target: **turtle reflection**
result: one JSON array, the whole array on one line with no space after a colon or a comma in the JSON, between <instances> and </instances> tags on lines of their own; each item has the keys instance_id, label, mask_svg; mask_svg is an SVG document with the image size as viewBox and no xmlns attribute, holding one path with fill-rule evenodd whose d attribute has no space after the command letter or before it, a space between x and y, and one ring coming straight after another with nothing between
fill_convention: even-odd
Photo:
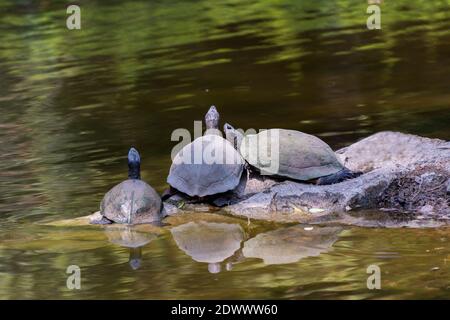
<instances>
[{"instance_id":1,"label":"turtle reflection","mask_svg":"<svg viewBox=\"0 0 450 320\"><path fill-rule=\"evenodd\" d=\"M307 228L299 225L259 234L255 237L245 242L243 248L243 253L246 258L262 258L265 264L283 264L294 263L304 258L309 257L318 256L322 253L329 251L338 238L339 233L343 230L339 227L321 227Z\"/></svg>"},{"instance_id":2,"label":"turtle reflection","mask_svg":"<svg viewBox=\"0 0 450 320\"><path fill-rule=\"evenodd\" d=\"M146 232L139 230L132 226L122 225L111 225L105 227L105 232L110 242L122 247L126 247L130 249L129 262L130 265L133 270L136 270L140 268L142 261L142 247L154 240L158 236L155 234L150 232Z\"/></svg>"},{"instance_id":3,"label":"turtle reflection","mask_svg":"<svg viewBox=\"0 0 450 320\"><path fill-rule=\"evenodd\" d=\"M240 249L241 243L244 239L244 232L239 224L222 223L218 223L199 221L201 222L191 222L172 228L171 233L178 247L188 255L195 261L199 262L208 263L208 271L211 273L217 273L221 271L221 267L220 263L232 256Z\"/></svg>"}]
</instances>

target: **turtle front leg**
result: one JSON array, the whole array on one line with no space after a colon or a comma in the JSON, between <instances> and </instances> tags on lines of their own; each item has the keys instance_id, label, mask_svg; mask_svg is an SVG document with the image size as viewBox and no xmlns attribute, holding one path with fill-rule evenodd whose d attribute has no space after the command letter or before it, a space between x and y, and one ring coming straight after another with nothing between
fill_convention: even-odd
<instances>
[{"instance_id":1,"label":"turtle front leg","mask_svg":"<svg viewBox=\"0 0 450 320\"><path fill-rule=\"evenodd\" d=\"M334 174L319 178L316 182L317 185L327 185L339 183L344 181L347 180L355 178L363 174L362 172L353 172L350 170L346 168L343 169Z\"/></svg>"},{"instance_id":2,"label":"turtle front leg","mask_svg":"<svg viewBox=\"0 0 450 320\"><path fill-rule=\"evenodd\" d=\"M164 190L161 196L161 199L164 201L170 198L179 192L174 188L170 186L165 190Z\"/></svg>"}]
</instances>

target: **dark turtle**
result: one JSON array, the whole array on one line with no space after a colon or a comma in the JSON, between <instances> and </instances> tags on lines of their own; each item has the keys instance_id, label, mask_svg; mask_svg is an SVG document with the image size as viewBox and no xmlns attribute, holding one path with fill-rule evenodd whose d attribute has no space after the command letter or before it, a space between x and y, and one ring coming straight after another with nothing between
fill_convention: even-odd
<instances>
[{"instance_id":1,"label":"dark turtle","mask_svg":"<svg viewBox=\"0 0 450 320\"><path fill-rule=\"evenodd\" d=\"M224 130L227 138L241 154L247 163L261 172L279 177L284 177L301 181L308 181L317 179L316 184L333 184L359 176L361 173L356 173L349 170L340 162L331 148L323 141L317 137L294 130L278 129L269 129L256 134L243 136L242 133L235 129L230 124L224 124ZM269 157L266 160L261 157L267 154L262 146L271 152Z\"/></svg>"},{"instance_id":2,"label":"dark turtle","mask_svg":"<svg viewBox=\"0 0 450 320\"><path fill-rule=\"evenodd\" d=\"M128 175L128 179L118 184L106 193L100 205L100 213L103 218L90 222L96 224L105 224L114 222L119 223L130 224L149 223L161 220L161 209L162 205L161 198L153 188L140 179L140 157L137 149L131 148L128 154L128 164L129 170Z\"/></svg>"},{"instance_id":3,"label":"dark turtle","mask_svg":"<svg viewBox=\"0 0 450 320\"><path fill-rule=\"evenodd\" d=\"M180 150L173 160L167 180L168 184L173 188L192 197L203 197L223 193L233 189L239 184L240 178L243 171L244 161L240 155L228 141L224 139L219 135L213 133L218 133L219 114L214 106L211 106L205 117L207 131L205 135L196 139L191 143Z\"/></svg>"}]
</instances>

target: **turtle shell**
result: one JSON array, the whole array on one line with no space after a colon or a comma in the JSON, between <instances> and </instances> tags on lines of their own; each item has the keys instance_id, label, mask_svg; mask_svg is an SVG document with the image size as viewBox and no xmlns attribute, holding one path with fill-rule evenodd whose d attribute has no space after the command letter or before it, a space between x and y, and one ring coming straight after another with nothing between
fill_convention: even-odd
<instances>
[{"instance_id":1,"label":"turtle shell","mask_svg":"<svg viewBox=\"0 0 450 320\"><path fill-rule=\"evenodd\" d=\"M140 223L149 223L160 220L161 202L161 198L153 188L143 181L138 179L128 179L115 186L105 194L100 206L100 213L108 219L117 223L137 224Z\"/></svg>"},{"instance_id":2,"label":"turtle shell","mask_svg":"<svg viewBox=\"0 0 450 320\"><path fill-rule=\"evenodd\" d=\"M260 170L263 174L267 174L291 178L297 180L305 181L333 174L343 169L343 165L340 163L332 149L323 141L317 137L294 130L278 129L266 130L254 135L248 135L243 138L240 149L241 154L248 163Z\"/></svg>"},{"instance_id":3,"label":"turtle shell","mask_svg":"<svg viewBox=\"0 0 450 320\"><path fill-rule=\"evenodd\" d=\"M244 166L244 161L241 156L228 141L217 135L210 134L200 137L184 147L180 151L173 160L167 181L172 187L190 196L197 196L202 197L222 193L234 189L239 183Z\"/></svg>"}]
</instances>

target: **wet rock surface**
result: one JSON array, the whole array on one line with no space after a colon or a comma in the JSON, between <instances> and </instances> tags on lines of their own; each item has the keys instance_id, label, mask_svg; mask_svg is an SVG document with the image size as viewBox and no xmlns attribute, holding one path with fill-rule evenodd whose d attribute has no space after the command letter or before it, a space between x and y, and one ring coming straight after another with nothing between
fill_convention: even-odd
<instances>
[{"instance_id":1,"label":"wet rock surface","mask_svg":"<svg viewBox=\"0 0 450 320\"><path fill-rule=\"evenodd\" d=\"M380 132L357 142L336 152L341 161L351 170L364 172L362 176L336 184L322 186L285 180L285 181L254 175L246 175L236 190L226 196L226 205L223 209L230 214L257 219L290 222L319 222L337 213L344 213L358 209L381 209L388 213L395 212L422 220L430 219L444 221L450 221L450 142L437 139L432 139L396 132ZM184 209L193 210L197 205L193 204Z\"/></svg>"}]
</instances>

